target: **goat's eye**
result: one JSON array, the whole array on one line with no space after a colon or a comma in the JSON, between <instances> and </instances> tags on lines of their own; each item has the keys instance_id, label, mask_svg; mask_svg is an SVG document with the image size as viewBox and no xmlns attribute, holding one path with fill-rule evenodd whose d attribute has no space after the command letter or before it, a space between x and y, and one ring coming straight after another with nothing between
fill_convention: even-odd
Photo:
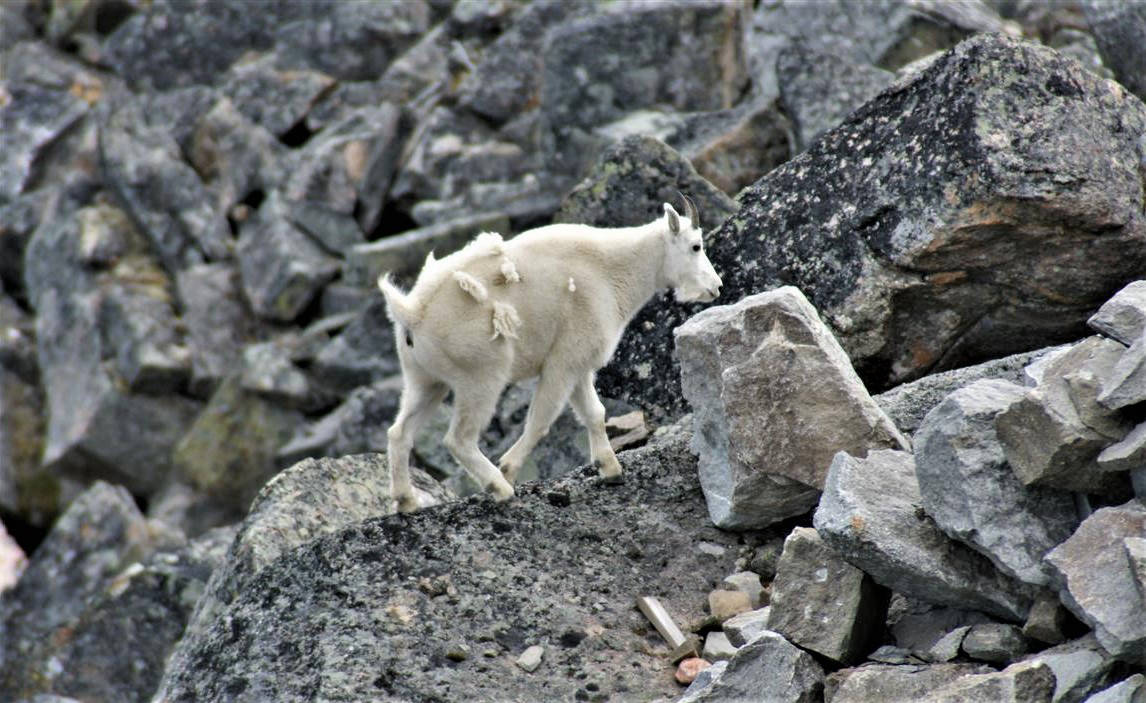
<instances>
[{"instance_id":1,"label":"goat's eye","mask_svg":"<svg viewBox=\"0 0 1146 703\"><path fill-rule=\"evenodd\" d=\"M695 252L700 252L701 250L701 245L699 244L694 244L691 249Z\"/></svg>"}]
</instances>

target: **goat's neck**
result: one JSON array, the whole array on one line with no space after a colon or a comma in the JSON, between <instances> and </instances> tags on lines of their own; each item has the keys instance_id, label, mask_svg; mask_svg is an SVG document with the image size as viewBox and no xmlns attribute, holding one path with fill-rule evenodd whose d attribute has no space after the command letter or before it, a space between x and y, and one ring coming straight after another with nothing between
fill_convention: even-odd
<instances>
[{"instance_id":1,"label":"goat's neck","mask_svg":"<svg viewBox=\"0 0 1146 703\"><path fill-rule=\"evenodd\" d=\"M663 273L665 253L660 221L641 226L625 229L609 239L609 261L616 292L618 309L623 319L628 320L659 290L668 285Z\"/></svg>"}]
</instances>

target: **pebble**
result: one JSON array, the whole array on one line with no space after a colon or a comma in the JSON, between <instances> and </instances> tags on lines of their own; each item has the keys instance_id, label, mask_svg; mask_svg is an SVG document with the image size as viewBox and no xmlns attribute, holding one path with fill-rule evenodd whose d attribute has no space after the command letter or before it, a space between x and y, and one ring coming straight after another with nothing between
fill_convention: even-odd
<instances>
[{"instance_id":1,"label":"pebble","mask_svg":"<svg viewBox=\"0 0 1146 703\"><path fill-rule=\"evenodd\" d=\"M539 645L534 645L527 648L516 660L516 664L522 669L528 673L532 673L538 669L541 663L544 652L544 648Z\"/></svg>"},{"instance_id":2,"label":"pebble","mask_svg":"<svg viewBox=\"0 0 1146 703\"><path fill-rule=\"evenodd\" d=\"M709 609L714 618L721 623L736 615L752 610L752 604L749 594L739 591L718 590L711 591L708 597Z\"/></svg>"},{"instance_id":3,"label":"pebble","mask_svg":"<svg viewBox=\"0 0 1146 703\"><path fill-rule=\"evenodd\" d=\"M721 631L714 631L709 633L706 637L702 653L704 659L712 661L727 660L735 656L737 649L730 641L727 635Z\"/></svg>"},{"instance_id":4,"label":"pebble","mask_svg":"<svg viewBox=\"0 0 1146 703\"><path fill-rule=\"evenodd\" d=\"M711 666L711 662L701 658L695 657L683 659L679 664L675 673L675 678L677 682L683 685L687 685L693 682L700 673Z\"/></svg>"},{"instance_id":5,"label":"pebble","mask_svg":"<svg viewBox=\"0 0 1146 703\"><path fill-rule=\"evenodd\" d=\"M759 608L767 603L763 602L764 591L759 574L749 571L741 571L723 578L722 585L725 589L733 591L740 591L748 594L753 608Z\"/></svg>"}]
</instances>

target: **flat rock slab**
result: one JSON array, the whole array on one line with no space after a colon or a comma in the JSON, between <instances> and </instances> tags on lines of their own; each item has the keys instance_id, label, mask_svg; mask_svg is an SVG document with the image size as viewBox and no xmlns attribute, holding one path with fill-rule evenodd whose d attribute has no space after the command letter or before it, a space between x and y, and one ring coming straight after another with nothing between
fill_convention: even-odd
<instances>
[{"instance_id":1,"label":"flat rock slab","mask_svg":"<svg viewBox=\"0 0 1146 703\"><path fill-rule=\"evenodd\" d=\"M1091 328L1116 340L1127 346L1133 344L1146 330L1146 280L1139 280L1128 284L1101 306L1087 321Z\"/></svg>"},{"instance_id":2,"label":"flat rock slab","mask_svg":"<svg viewBox=\"0 0 1146 703\"><path fill-rule=\"evenodd\" d=\"M984 379L957 390L927 414L915 437L916 473L925 510L945 533L983 553L1004 573L1033 585L1046 585L1051 581L1041 558L1071 535L1078 522L1073 495L1053 488L1022 485L1007 461L995 430L995 417L1027 394L1028 388L1004 381Z\"/></svg>"},{"instance_id":3,"label":"flat rock slab","mask_svg":"<svg viewBox=\"0 0 1146 703\"><path fill-rule=\"evenodd\" d=\"M836 451L862 455L872 448L908 448L910 444L868 394L841 347L803 294L793 287L785 287L748 297L733 305L713 307L699 313L674 332L681 366L683 392L693 407L700 476L714 524L728 529L759 528L813 509Z\"/></svg>"},{"instance_id":4,"label":"flat rock slab","mask_svg":"<svg viewBox=\"0 0 1146 703\"><path fill-rule=\"evenodd\" d=\"M676 431L619 456L626 472L623 486L605 486L587 469L549 483L519 485L519 497L502 505L477 497L416 512L358 522L281 554L262 569L209 626L187 654L186 666L170 668L161 701L345 700L569 700L591 683L602 696L623 699L636 694L679 696L667 647L634 606L637 595L654 595L684 628L701 623L711 575L733 571L736 538L709 527L686 432ZM545 646L544 668L574 674L558 677L527 675L514 662L529 645ZM446 655L459 642L493 654L456 661ZM721 548L697 549L700 541Z\"/></svg>"},{"instance_id":5,"label":"flat rock slab","mask_svg":"<svg viewBox=\"0 0 1146 703\"><path fill-rule=\"evenodd\" d=\"M1109 652L1118 657L1140 657L1146 654L1146 609L1135 571L1126 553L1125 538L1141 538L1146 532L1146 507L1137 499L1120 506L1100 509L1084 521L1072 537L1047 555L1046 560L1053 570L1063 603L1084 622L1093 628L1100 644Z\"/></svg>"},{"instance_id":6,"label":"flat rock slab","mask_svg":"<svg viewBox=\"0 0 1146 703\"><path fill-rule=\"evenodd\" d=\"M834 703L870 703L874 701L921 701L934 690L965 676L989 673L993 670L985 665L958 663L927 665L909 665L870 664L850 669L843 669L830 675L827 680L825 688L826 697Z\"/></svg>"},{"instance_id":7,"label":"flat rock slab","mask_svg":"<svg viewBox=\"0 0 1146 703\"><path fill-rule=\"evenodd\" d=\"M862 460L842 452L833 460L824 494L814 517L814 526L829 546L881 584L897 592L932 603L980 610L1004 619L1021 623L1034 601L1035 588L1021 584L999 572L986 557L947 537L923 512L912 454L891 450L875 450Z\"/></svg>"}]
</instances>

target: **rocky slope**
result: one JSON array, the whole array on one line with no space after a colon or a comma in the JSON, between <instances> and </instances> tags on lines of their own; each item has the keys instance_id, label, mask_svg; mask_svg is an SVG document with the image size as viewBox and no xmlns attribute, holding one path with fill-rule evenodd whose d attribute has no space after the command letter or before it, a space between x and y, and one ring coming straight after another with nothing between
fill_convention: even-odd
<instances>
[{"instance_id":1,"label":"rocky slope","mask_svg":"<svg viewBox=\"0 0 1146 703\"><path fill-rule=\"evenodd\" d=\"M0 517L13 539L0 531L0 698L102 700L799 700L1136 700L1142 693L1146 581L1142 418L1146 258L1146 60L1143 5L1094 2L634 3L415 0L387 3L206 0L11 0L0 5ZM641 312L597 384L612 417L638 409L658 432L621 456L628 482L604 487L587 471L577 422L564 415L524 472L519 499L491 505L439 446L446 409L415 447L418 485L441 504L411 516L392 515L383 447L400 392L393 338L372 281L384 269L409 283L428 252L447 253L483 229L510 235L551 220L622 226L649 220L680 190L698 202L710 257L726 282L717 309L656 299ZM481 442L491 456L507 449L523 421L529 388L508 391ZM680 659L634 603L654 595L712 665Z\"/></svg>"}]
</instances>

